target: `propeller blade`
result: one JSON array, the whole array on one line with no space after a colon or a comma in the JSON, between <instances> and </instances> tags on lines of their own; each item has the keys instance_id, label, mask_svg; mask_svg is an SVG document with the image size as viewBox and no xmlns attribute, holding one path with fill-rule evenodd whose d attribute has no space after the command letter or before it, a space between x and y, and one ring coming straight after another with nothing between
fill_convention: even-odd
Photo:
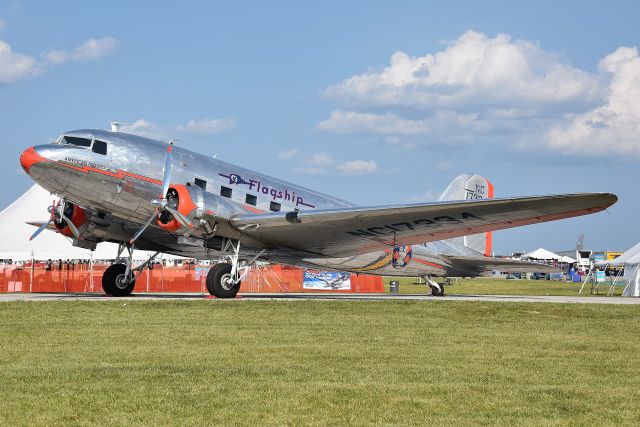
<instances>
[{"instance_id":1,"label":"propeller blade","mask_svg":"<svg viewBox=\"0 0 640 427\"><path fill-rule=\"evenodd\" d=\"M143 226L143 227L139 229L129 242L131 244L132 244L137 240L156 217L157 217L158 213L154 211L154 213L146 222Z\"/></svg>"},{"instance_id":2,"label":"propeller blade","mask_svg":"<svg viewBox=\"0 0 640 427\"><path fill-rule=\"evenodd\" d=\"M189 228L193 228L194 227L190 220L177 210L172 207L168 205L164 208L173 215L175 219L179 222L184 226Z\"/></svg>"},{"instance_id":3,"label":"propeller blade","mask_svg":"<svg viewBox=\"0 0 640 427\"><path fill-rule=\"evenodd\" d=\"M73 222L64 215L64 213L60 212L61 217L69 228L76 239L81 240L82 240L82 238L79 231Z\"/></svg>"},{"instance_id":4,"label":"propeller blade","mask_svg":"<svg viewBox=\"0 0 640 427\"><path fill-rule=\"evenodd\" d=\"M166 152L165 158L165 162L163 172L163 179L162 196L161 194L162 199L166 199L169 188L171 181L172 156L173 143L174 142L170 142Z\"/></svg>"},{"instance_id":5,"label":"propeller blade","mask_svg":"<svg viewBox=\"0 0 640 427\"><path fill-rule=\"evenodd\" d=\"M31 241L36 238L39 234L51 224L51 221L47 221L49 222L44 222L31 236L29 239L29 241Z\"/></svg>"}]
</instances>

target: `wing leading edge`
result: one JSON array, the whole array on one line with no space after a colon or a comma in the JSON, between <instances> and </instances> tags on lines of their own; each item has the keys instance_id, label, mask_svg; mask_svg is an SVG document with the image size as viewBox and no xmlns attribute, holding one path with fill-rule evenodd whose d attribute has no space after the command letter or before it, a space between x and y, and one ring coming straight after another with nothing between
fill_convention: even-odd
<instances>
[{"instance_id":1,"label":"wing leading edge","mask_svg":"<svg viewBox=\"0 0 640 427\"><path fill-rule=\"evenodd\" d=\"M370 252L395 245L417 244L484 232L497 230L585 215L602 211L617 202L617 196L609 193L574 194L463 201L371 207L363 207L247 215L231 218L231 224L242 232L272 247L295 250L317 255L337 257Z\"/></svg>"}]
</instances>

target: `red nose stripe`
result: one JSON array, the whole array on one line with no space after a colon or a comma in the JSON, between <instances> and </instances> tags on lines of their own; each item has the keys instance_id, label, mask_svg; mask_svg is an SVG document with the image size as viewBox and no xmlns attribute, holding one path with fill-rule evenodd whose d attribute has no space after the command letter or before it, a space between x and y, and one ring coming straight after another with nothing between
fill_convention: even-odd
<instances>
[{"instance_id":1,"label":"red nose stripe","mask_svg":"<svg viewBox=\"0 0 640 427\"><path fill-rule=\"evenodd\" d=\"M47 160L41 156L35 151L34 147L30 147L23 152L20 157L20 161L21 165L25 172L29 173L31 167L35 164L42 161Z\"/></svg>"}]
</instances>

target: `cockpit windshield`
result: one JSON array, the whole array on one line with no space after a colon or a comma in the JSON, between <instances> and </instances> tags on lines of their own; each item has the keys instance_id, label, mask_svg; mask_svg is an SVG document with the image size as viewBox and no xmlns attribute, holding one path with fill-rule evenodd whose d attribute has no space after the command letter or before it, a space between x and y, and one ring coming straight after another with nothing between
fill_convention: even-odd
<instances>
[{"instance_id":1,"label":"cockpit windshield","mask_svg":"<svg viewBox=\"0 0 640 427\"><path fill-rule=\"evenodd\" d=\"M60 139L59 143L64 144L69 144L82 147L90 147L92 142L92 140L90 139L78 137L68 136L64 136Z\"/></svg>"},{"instance_id":2,"label":"cockpit windshield","mask_svg":"<svg viewBox=\"0 0 640 427\"><path fill-rule=\"evenodd\" d=\"M65 135L60 136L56 142L58 144L67 144L85 148L90 149L95 153L103 155L107 155L107 142L104 141L87 138L71 136Z\"/></svg>"}]
</instances>

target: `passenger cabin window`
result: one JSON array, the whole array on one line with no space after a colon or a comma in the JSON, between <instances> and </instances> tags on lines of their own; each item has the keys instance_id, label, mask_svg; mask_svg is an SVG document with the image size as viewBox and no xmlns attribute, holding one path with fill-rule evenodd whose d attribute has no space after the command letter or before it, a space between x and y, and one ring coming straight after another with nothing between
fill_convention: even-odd
<instances>
[{"instance_id":1,"label":"passenger cabin window","mask_svg":"<svg viewBox=\"0 0 640 427\"><path fill-rule=\"evenodd\" d=\"M200 187L201 189L206 191L206 181L198 178L195 178L194 182L196 186Z\"/></svg>"},{"instance_id":2,"label":"passenger cabin window","mask_svg":"<svg viewBox=\"0 0 640 427\"><path fill-rule=\"evenodd\" d=\"M107 143L103 141L97 140L96 139L93 143L92 150L94 153L105 155L107 154Z\"/></svg>"},{"instance_id":3,"label":"passenger cabin window","mask_svg":"<svg viewBox=\"0 0 640 427\"><path fill-rule=\"evenodd\" d=\"M232 189L224 186L221 186L220 193L220 195L224 197L231 198L232 196Z\"/></svg>"},{"instance_id":4,"label":"passenger cabin window","mask_svg":"<svg viewBox=\"0 0 640 427\"><path fill-rule=\"evenodd\" d=\"M281 209L281 204L276 202L273 202L273 200L270 204L270 210L274 212L279 212Z\"/></svg>"},{"instance_id":5,"label":"passenger cabin window","mask_svg":"<svg viewBox=\"0 0 640 427\"><path fill-rule=\"evenodd\" d=\"M251 205L256 206L257 202L257 196L249 194L246 194L245 203Z\"/></svg>"},{"instance_id":6,"label":"passenger cabin window","mask_svg":"<svg viewBox=\"0 0 640 427\"><path fill-rule=\"evenodd\" d=\"M91 139L76 137L69 136L65 136L63 139L63 143L65 143L77 146L84 147L90 147L91 145Z\"/></svg>"}]
</instances>

